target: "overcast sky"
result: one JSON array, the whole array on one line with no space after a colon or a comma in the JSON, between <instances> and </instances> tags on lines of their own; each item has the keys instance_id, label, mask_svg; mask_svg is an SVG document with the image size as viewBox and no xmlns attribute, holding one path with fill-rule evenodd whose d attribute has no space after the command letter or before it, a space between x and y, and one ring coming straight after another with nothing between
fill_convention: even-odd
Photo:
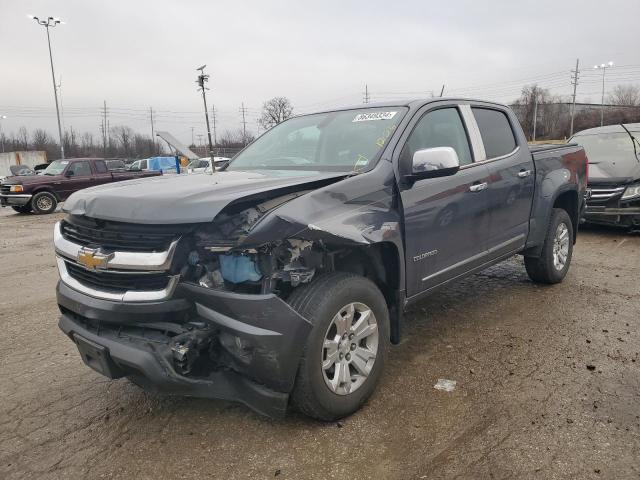
<instances>
[{"instance_id":1,"label":"overcast sky","mask_svg":"<svg viewBox=\"0 0 640 480\"><path fill-rule=\"evenodd\" d=\"M51 30L56 77L60 80L65 126L98 133L102 101L108 101L110 126L123 124L145 133L150 131L148 108L157 109L156 128L168 130L189 143L193 126L196 135L205 133L202 102L195 85L196 68L205 63L210 77L208 99L218 110L218 131L240 128L239 108L243 101L247 109L247 127L255 132L260 106L271 96L288 96L298 113L340 105L361 103L366 83L373 100L436 95L445 83L445 94L471 96L507 102L516 98L523 84L536 83L564 96L571 93L570 72L579 56L582 72L578 93L578 100L600 102L601 78L592 65L612 60L617 65L607 73L607 90L619 83L640 83L639 0L435 1L268 1L50 0L0 0L0 113L8 116L1 125L9 133L24 125L30 129L44 127L55 133L55 109L45 30L25 15L58 16L67 23Z\"/></svg>"}]
</instances>

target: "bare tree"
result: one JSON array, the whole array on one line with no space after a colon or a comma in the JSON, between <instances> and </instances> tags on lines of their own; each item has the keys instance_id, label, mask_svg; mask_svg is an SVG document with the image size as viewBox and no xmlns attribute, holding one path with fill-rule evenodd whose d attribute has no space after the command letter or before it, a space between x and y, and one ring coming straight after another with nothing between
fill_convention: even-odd
<instances>
[{"instance_id":1,"label":"bare tree","mask_svg":"<svg viewBox=\"0 0 640 480\"><path fill-rule=\"evenodd\" d=\"M89 132L86 132L81 135L81 147L83 151L83 152L87 152L95 150L93 134Z\"/></svg>"},{"instance_id":2,"label":"bare tree","mask_svg":"<svg viewBox=\"0 0 640 480\"><path fill-rule=\"evenodd\" d=\"M242 148L247 144L253 141L255 137L249 133L246 134L246 139L243 135L243 129L238 129L234 131L229 130L225 130L219 138L217 144L219 146L225 148Z\"/></svg>"},{"instance_id":3,"label":"bare tree","mask_svg":"<svg viewBox=\"0 0 640 480\"><path fill-rule=\"evenodd\" d=\"M637 85L617 85L609 96L607 102L613 105L630 106L636 106L640 105L640 87Z\"/></svg>"},{"instance_id":4,"label":"bare tree","mask_svg":"<svg viewBox=\"0 0 640 480\"><path fill-rule=\"evenodd\" d=\"M132 151L132 141L135 133L131 127L125 126L115 126L110 129L111 135L115 140L117 144L122 150L125 156L131 155Z\"/></svg>"},{"instance_id":5,"label":"bare tree","mask_svg":"<svg viewBox=\"0 0 640 480\"><path fill-rule=\"evenodd\" d=\"M19 128L17 136L17 144L19 149L21 149L25 150L28 148L29 140L27 128L23 126Z\"/></svg>"},{"instance_id":6,"label":"bare tree","mask_svg":"<svg viewBox=\"0 0 640 480\"><path fill-rule=\"evenodd\" d=\"M293 106L287 97L274 97L263 104L261 117L258 119L258 123L265 129L269 129L287 119L291 117L293 113Z\"/></svg>"},{"instance_id":7,"label":"bare tree","mask_svg":"<svg viewBox=\"0 0 640 480\"><path fill-rule=\"evenodd\" d=\"M536 104L539 106L548 102L550 95L548 89L543 89L536 84L523 87L520 98L515 103L513 107L525 133L529 137L533 131L533 122L534 112L536 108Z\"/></svg>"}]
</instances>

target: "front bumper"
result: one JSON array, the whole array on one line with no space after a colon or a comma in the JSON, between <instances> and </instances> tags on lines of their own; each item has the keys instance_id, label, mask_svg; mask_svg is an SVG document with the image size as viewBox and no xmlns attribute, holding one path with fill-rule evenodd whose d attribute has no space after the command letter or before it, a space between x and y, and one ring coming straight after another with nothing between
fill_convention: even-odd
<instances>
[{"instance_id":1,"label":"front bumper","mask_svg":"<svg viewBox=\"0 0 640 480\"><path fill-rule=\"evenodd\" d=\"M31 200L32 196L31 194L0 194L0 204L2 207L11 206L24 206L28 204Z\"/></svg>"},{"instance_id":2,"label":"front bumper","mask_svg":"<svg viewBox=\"0 0 640 480\"><path fill-rule=\"evenodd\" d=\"M616 206L587 205L583 218L590 223L604 224L631 227L640 226L640 206L631 205L627 206L620 205Z\"/></svg>"},{"instance_id":3,"label":"front bumper","mask_svg":"<svg viewBox=\"0 0 640 480\"><path fill-rule=\"evenodd\" d=\"M280 418L286 411L289 394L293 387L303 346L312 325L276 295L249 295L209 289L186 283L179 284L170 300L144 303L130 303L93 298L58 282L57 297L62 315L59 322L60 329L75 342L85 363L92 368L111 378L128 377L144 388L170 394L238 401L263 414ZM186 372L183 365L192 361ZM191 355L185 352L185 348L193 349Z\"/></svg>"}]
</instances>

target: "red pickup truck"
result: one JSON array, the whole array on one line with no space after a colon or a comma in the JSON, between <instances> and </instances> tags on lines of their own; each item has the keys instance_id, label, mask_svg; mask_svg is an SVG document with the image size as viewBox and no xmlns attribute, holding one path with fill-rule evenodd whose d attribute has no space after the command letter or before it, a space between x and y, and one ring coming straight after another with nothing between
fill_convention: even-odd
<instances>
[{"instance_id":1,"label":"red pickup truck","mask_svg":"<svg viewBox=\"0 0 640 480\"><path fill-rule=\"evenodd\" d=\"M69 159L53 161L41 174L28 176L15 176L6 178L0 186L0 206L5 207L9 206L19 213L28 213L32 211L39 214L54 213L58 203L65 200L73 193L81 189L113 182L162 175L160 171L138 171L110 172L104 159L86 158Z\"/></svg>"}]
</instances>

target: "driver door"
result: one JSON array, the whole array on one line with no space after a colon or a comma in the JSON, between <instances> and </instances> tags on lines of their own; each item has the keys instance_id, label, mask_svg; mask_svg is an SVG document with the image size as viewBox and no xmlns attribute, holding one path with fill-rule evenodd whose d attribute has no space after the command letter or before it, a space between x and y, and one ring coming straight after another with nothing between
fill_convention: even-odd
<instances>
[{"instance_id":1,"label":"driver door","mask_svg":"<svg viewBox=\"0 0 640 480\"><path fill-rule=\"evenodd\" d=\"M453 175L434 178L419 179L411 183L401 182L401 195L405 219L406 269L407 297L413 296L454 278L479 265L485 260L490 222L490 211L488 194L489 172L483 163L474 163L471 147L461 112L457 106L448 105L442 108L435 107L425 112L409 127L409 133L402 148L399 158L399 172L411 172L413 155L418 150L444 146L453 148L457 153L461 169Z\"/></svg>"},{"instance_id":2,"label":"driver door","mask_svg":"<svg viewBox=\"0 0 640 480\"><path fill-rule=\"evenodd\" d=\"M60 192L61 201L65 199L76 191L95 185L95 182L89 161L74 161L69 164L64 174L66 178L62 183L62 188Z\"/></svg>"}]
</instances>

